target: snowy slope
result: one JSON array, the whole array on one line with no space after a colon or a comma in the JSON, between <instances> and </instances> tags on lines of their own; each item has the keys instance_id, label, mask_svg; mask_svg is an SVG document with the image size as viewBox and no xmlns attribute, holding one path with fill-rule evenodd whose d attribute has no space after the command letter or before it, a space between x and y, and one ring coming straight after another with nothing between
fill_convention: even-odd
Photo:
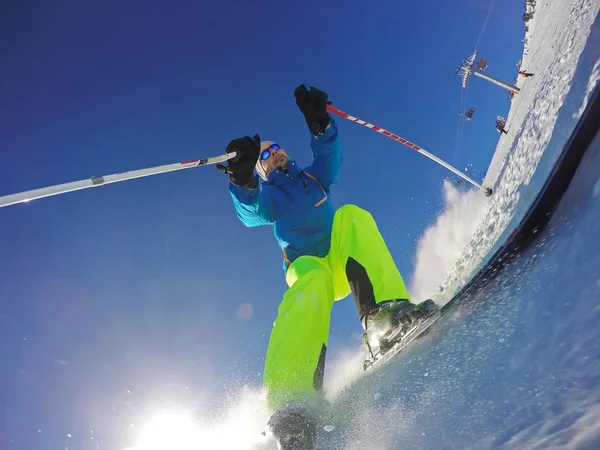
<instances>
[{"instance_id":1,"label":"snowy slope","mask_svg":"<svg viewBox=\"0 0 600 450\"><path fill-rule=\"evenodd\" d=\"M438 286L443 283L443 291L435 297L440 304L448 301L504 240L528 208L559 154L587 103L590 93L600 76L598 31L589 32L597 19L600 3L596 0L537 1L533 19L528 23L527 44L520 67L536 75L527 79L519 78L521 93L514 98L507 121L508 134L501 136L483 185L493 186L495 193L489 200L470 198L471 210L460 206L460 201L454 200L451 186L445 186L446 209L432 228L427 230L420 242L412 286L416 298L420 300L438 294ZM475 230L471 237L467 238L453 234L455 230ZM441 243L445 243L446 251L440 255Z\"/></svg>"},{"instance_id":2,"label":"snowy slope","mask_svg":"<svg viewBox=\"0 0 600 450\"><path fill-rule=\"evenodd\" d=\"M517 83L522 92L514 98L507 121L508 135L501 138L483 184L494 185L507 162L505 158L509 153L520 160L512 163L513 172L517 166L529 168L522 174L515 174L516 181L527 183L536 167L552 135L559 111L572 84L578 61L586 43L590 28L598 13L600 4L593 0L571 0L538 2L533 17L528 23L527 44L522 58L521 69L535 74L532 78L524 79L519 77ZM593 81L597 81L599 73L595 73ZM502 180L504 186L507 180Z\"/></svg>"},{"instance_id":3,"label":"snowy slope","mask_svg":"<svg viewBox=\"0 0 600 450\"><path fill-rule=\"evenodd\" d=\"M336 402L340 418L337 428L346 449L374 448L447 449L600 449L600 346L598 342L597 325L600 318L600 240L596 239L600 232L600 139L597 135L561 205L553 217L544 237L528 250L497 279L470 296L465 304L438 323L432 333L383 370L364 379Z\"/></svg>"}]
</instances>

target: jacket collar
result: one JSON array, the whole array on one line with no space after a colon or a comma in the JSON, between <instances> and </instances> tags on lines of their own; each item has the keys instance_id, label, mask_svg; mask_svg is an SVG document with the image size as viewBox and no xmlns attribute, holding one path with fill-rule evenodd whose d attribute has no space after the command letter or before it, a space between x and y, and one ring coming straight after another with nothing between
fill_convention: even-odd
<instances>
[{"instance_id":1,"label":"jacket collar","mask_svg":"<svg viewBox=\"0 0 600 450\"><path fill-rule=\"evenodd\" d=\"M297 167L296 161L288 161L287 170L282 170L278 169L273 172L269 174L267 182L280 186L288 183L292 179L297 178L302 171Z\"/></svg>"}]
</instances>

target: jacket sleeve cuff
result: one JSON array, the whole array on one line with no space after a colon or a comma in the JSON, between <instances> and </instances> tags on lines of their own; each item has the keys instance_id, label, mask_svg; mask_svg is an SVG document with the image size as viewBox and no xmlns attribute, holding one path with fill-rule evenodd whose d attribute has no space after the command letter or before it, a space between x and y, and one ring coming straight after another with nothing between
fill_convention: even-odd
<instances>
[{"instance_id":1,"label":"jacket sleeve cuff","mask_svg":"<svg viewBox=\"0 0 600 450\"><path fill-rule=\"evenodd\" d=\"M230 183L236 186L241 187L248 190L256 190L258 187L258 180L256 175L250 172L249 176L239 176L241 175L236 176L235 174L230 175L229 179Z\"/></svg>"}]
</instances>

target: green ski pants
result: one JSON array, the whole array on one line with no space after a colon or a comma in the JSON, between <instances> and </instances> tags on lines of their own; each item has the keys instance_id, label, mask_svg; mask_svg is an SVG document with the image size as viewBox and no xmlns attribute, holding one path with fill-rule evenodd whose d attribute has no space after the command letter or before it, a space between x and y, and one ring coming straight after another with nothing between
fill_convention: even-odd
<instances>
[{"instance_id":1,"label":"green ski pants","mask_svg":"<svg viewBox=\"0 0 600 450\"><path fill-rule=\"evenodd\" d=\"M311 396L322 388L326 348L328 340L330 316L333 303L353 293L360 318L376 304L386 300L410 298L402 278L370 213L354 205L345 205L337 210L333 222L330 251L326 257L302 256L295 260L286 272L286 281L289 286L278 309L278 315L273 326L266 357L263 381L269 409L273 410L287 403Z\"/></svg>"}]
</instances>

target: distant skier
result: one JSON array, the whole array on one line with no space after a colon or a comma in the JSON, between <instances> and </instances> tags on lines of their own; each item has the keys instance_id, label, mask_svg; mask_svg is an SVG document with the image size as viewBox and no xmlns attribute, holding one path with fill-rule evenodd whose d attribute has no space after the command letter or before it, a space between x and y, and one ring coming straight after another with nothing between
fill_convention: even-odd
<instances>
[{"instance_id":1,"label":"distant skier","mask_svg":"<svg viewBox=\"0 0 600 450\"><path fill-rule=\"evenodd\" d=\"M302 169L288 155L282 146L272 141L261 141L259 135L232 140L225 150L239 154L239 159L217 167L230 176L229 188L238 217L245 226L273 225L276 239L283 252L283 265L288 288L283 297L272 331L266 357L263 382L270 411L274 412L269 421L269 426L281 449L313 449L317 431L316 420L310 406L322 388L331 309L335 300L340 300L352 292L361 323L366 331L366 341L376 346L379 337L396 330L400 323L407 324L428 317L438 309L431 299L418 305L412 303L402 278L371 214L355 205L347 205L335 210L330 197L330 190L337 180L343 157L336 124L326 110L328 94L313 87L301 85L294 92L297 105L303 114L311 132L311 146L314 157L312 165ZM262 181L253 173L255 168Z\"/></svg>"},{"instance_id":2,"label":"distant skier","mask_svg":"<svg viewBox=\"0 0 600 450\"><path fill-rule=\"evenodd\" d=\"M508 134L508 133L505 128L506 126L506 118L502 117L503 116L498 116L495 123L496 129L499 133L504 134Z\"/></svg>"},{"instance_id":3,"label":"distant skier","mask_svg":"<svg viewBox=\"0 0 600 450\"><path fill-rule=\"evenodd\" d=\"M519 75L524 78L529 78L527 77L535 76L533 75L535 74L524 71L519 71Z\"/></svg>"}]
</instances>

